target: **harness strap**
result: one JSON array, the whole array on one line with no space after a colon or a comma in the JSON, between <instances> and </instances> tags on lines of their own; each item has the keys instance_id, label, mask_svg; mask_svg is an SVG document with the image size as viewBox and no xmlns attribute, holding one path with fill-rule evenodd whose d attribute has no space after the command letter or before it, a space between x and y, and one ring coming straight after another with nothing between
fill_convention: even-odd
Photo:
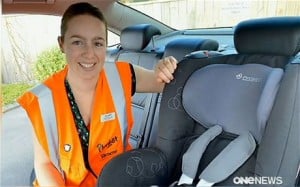
<instances>
[{"instance_id":1,"label":"harness strap","mask_svg":"<svg viewBox=\"0 0 300 187\"><path fill-rule=\"evenodd\" d=\"M186 152L183 156L182 165L182 170L183 174L182 174L178 183L178 185L185 184L192 184L197 172L198 166L201 158L208 144L217 136L222 132L222 127L218 125L215 125L207 130L192 143Z\"/></svg>"},{"instance_id":2,"label":"harness strap","mask_svg":"<svg viewBox=\"0 0 300 187\"><path fill-rule=\"evenodd\" d=\"M120 126L121 130L122 138L124 146L124 150L126 149L127 143L127 136L128 122L127 117L126 102L125 95L123 87L119 73L115 63L105 63L105 69L110 88L116 110L116 114L119 121Z\"/></svg>"},{"instance_id":3,"label":"harness strap","mask_svg":"<svg viewBox=\"0 0 300 187\"><path fill-rule=\"evenodd\" d=\"M145 139L146 133L145 135L146 129L146 125L147 121L149 118L149 111L154 93L146 93L146 99L144 109L142 115L142 119L140 123L135 123L131 131L130 140L129 138L130 143L133 148L138 148L142 147Z\"/></svg>"},{"instance_id":4,"label":"harness strap","mask_svg":"<svg viewBox=\"0 0 300 187\"><path fill-rule=\"evenodd\" d=\"M238 136L235 140L234 140L227 145L222 151L203 171L199 176L200 180L197 185L197 187L206 186L211 186L224 180L227 178L245 162L253 153L256 147L256 143L253 137L250 132Z\"/></svg>"}]
</instances>

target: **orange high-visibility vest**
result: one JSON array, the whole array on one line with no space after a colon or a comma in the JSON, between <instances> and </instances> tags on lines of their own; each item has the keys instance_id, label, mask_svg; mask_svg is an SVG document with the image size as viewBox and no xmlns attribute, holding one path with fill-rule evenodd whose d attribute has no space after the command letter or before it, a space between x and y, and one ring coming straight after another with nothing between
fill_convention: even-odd
<instances>
[{"instance_id":1,"label":"orange high-visibility vest","mask_svg":"<svg viewBox=\"0 0 300 187\"><path fill-rule=\"evenodd\" d=\"M68 67L57 73L18 99L19 103L26 111L38 140L53 164L61 174L67 186L96 186L97 178L89 171L85 167L80 140L77 131L70 106L64 82L65 80ZM105 65L104 71L101 71L97 85L95 95L93 112L91 116L88 154L88 158L91 168L96 175L100 173L105 164L115 156L127 150L131 149L131 146L127 143L133 123L133 118L131 108L131 97L132 77L129 63L119 62Z\"/></svg>"}]
</instances>

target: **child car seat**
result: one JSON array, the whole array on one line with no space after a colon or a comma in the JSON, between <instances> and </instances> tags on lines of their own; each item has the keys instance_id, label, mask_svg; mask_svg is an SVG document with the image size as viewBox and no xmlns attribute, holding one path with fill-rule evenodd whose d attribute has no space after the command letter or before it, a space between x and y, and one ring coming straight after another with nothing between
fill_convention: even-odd
<instances>
[{"instance_id":1,"label":"child car seat","mask_svg":"<svg viewBox=\"0 0 300 187\"><path fill-rule=\"evenodd\" d=\"M171 83L166 85L163 94L160 109L158 136L156 145L151 148L137 149L127 152L116 157L106 165L98 179L98 186L175 186L179 185L194 186L201 186L254 185L265 184L291 186L296 185L299 177L300 149L299 143L300 121L300 64L294 56L300 51L300 17L280 17L249 20L239 23L235 29L234 36L234 42L238 54L195 59L185 59L179 63L174 75L175 79Z\"/></svg>"}]
</instances>

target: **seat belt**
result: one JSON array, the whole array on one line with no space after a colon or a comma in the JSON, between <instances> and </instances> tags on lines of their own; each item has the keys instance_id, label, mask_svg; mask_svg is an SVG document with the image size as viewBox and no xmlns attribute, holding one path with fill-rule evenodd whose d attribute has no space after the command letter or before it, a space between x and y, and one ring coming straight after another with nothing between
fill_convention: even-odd
<instances>
[{"instance_id":1,"label":"seat belt","mask_svg":"<svg viewBox=\"0 0 300 187\"><path fill-rule=\"evenodd\" d=\"M215 125L207 130L200 136L195 140L193 142L183 156L182 161L182 172L183 172L179 180L178 185L185 184L192 184L197 172L198 166L201 158L209 143L217 136L222 132L222 127L218 125Z\"/></svg>"},{"instance_id":2,"label":"seat belt","mask_svg":"<svg viewBox=\"0 0 300 187\"><path fill-rule=\"evenodd\" d=\"M297 172L296 177L295 187L296 186L300 186L300 163L299 163Z\"/></svg>"},{"instance_id":3,"label":"seat belt","mask_svg":"<svg viewBox=\"0 0 300 187\"><path fill-rule=\"evenodd\" d=\"M130 143L133 148L139 148L142 144L143 143L142 141L144 137L143 138L145 131L146 124L148 117L149 119L149 109L150 109L153 96L154 93L147 93L144 109L143 114L143 118L140 124L134 124L134 125L131 132L130 139Z\"/></svg>"},{"instance_id":4,"label":"seat belt","mask_svg":"<svg viewBox=\"0 0 300 187\"><path fill-rule=\"evenodd\" d=\"M200 180L196 186L197 187L208 186L212 186L216 183L218 183L226 179L244 163L253 153L256 147L256 143L253 137L250 132L238 136L235 140L234 140L227 145L217 156L202 172L199 177Z\"/></svg>"}]
</instances>

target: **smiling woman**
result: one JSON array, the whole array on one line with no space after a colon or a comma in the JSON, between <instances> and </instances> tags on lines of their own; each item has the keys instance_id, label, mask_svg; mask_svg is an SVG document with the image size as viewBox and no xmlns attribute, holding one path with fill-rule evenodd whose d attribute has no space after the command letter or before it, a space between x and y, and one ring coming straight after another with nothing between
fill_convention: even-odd
<instances>
[{"instance_id":1,"label":"smiling woman","mask_svg":"<svg viewBox=\"0 0 300 187\"><path fill-rule=\"evenodd\" d=\"M66 57L66 68L54 74L40 84L27 92L18 99L19 104L24 108L33 126L34 152L34 170L36 175L35 186L95 186L98 176L105 164L117 155L132 148L128 141L130 132L133 124L131 105L131 96L136 92L146 91L151 92L161 92L165 84L171 81L177 62L173 57L165 57L158 62L154 70L147 70L141 67L132 65L126 62L117 62L104 66L106 56L107 24L102 12L96 7L86 2L72 4L63 15L61 23L61 34L58 38L60 48ZM104 150L99 151L98 145L111 141L111 136L116 141Z\"/></svg>"},{"instance_id":2,"label":"smiling woman","mask_svg":"<svg viewBox=\"0 0 300 187\"><path fill-rule=\"evenodd\" d=\"M83 79L93 80L98 74L101 70L104 64L106 52L106 40L107 34L106 27L106 23L100 22L98 17L87 15L80 15L75 17L71 14L69 18L68 15L62 20L61 35L59 38L59 44L62 52L66 54L66 60L69 66L69 69L67 77L70 82L77 82ZM90 71L87 75L86 71ZM100 18L103 20L105 18Z\"/></svg>"},{"instance_id":3,"label":"smiling woman","mask_svg":"<svg viewBox=\"0 0 300 187\"><path fill-rule=\"evenodd\" d=\"M178 74L190 72L181 69L184 63L191 60L190 69L207 62L224 64L237 55L241 60L253 55L250 52L265 52L269 49L275 49L276 55L271 54L273 60L278 52L285 57L277 57L284 61L287 57L285 53L297 47L299 28L297 20L294 29L288 24L290 19L299 20L300 0L278 0L248 1L230 0L226 1L216 0L86 0L96 13L99 9L107 21L107 25L97 15L86 13L75 16L66 21L60 29L61 19L71 3L78 3L82 0L49 0L45 1L25 0L3 0L2 6L5 19L3 27L11 26L9 31L16 31L13 37L2 37L2 83L7 81L6 74L17 77L10 82L17 82L21 80L34 81L33 76L26 75L39 52L44 50L46 44L55 45L58 53L66 57L68 65L25 94L18 100L23 108L18 108L3 114L2 152L1 173L1 186L28 186L29 176L33 168L32 147L21 150L20 143L31 143L32 135L24 131L33 129L35 148L35 170L38 183L48 182L52 177L59 180L49 181L80 186L94 186L100 172L111 159L131 148L146 148L145 156L133 151L135 159L130 159L128 174L138 175L142 166L150 166L145 176L154 177L153 172L160 171L165 155L181 148L181 141L187 148L191 143L192 139L202 135L206 128L203 124L189 120L187 126L196 125L185 130L173 129L175 123L182 124L181 119L177 120L186 109L180 103L183 97L189 99L180 87ZM299 82L295 75L299 69L297 63L287 65L290 76L284 76L284 86L289 88L290 94L281 94L271 121L276 127L267 124L266 129L275 129L267 136L271 138L270 144L281 142L285 145L285 141L272 141L288 131L295 134L299 129L299 99L292 100L291 94L300 99ZM202 99L195 100L192 104L198 105L199 100L204 103L203 113L216 115L218 109L224 108L224 119L239 117L233 109L228 108L232 102L228 99L236 92L222 87L224 83L231 88L232 84L223 78L223 83L218 83L217 77L225 74L219 72L208 78L202 79L202 85L208 86L200 93L193 89L191 96L199 94ZM289 172L280 167L280 176L293 186L300 155L299 136L288 140L287 158L268 160L270 170L277 172L274 168L280 163L294 163L287 167ZM279 24L288 29L283 33L256 31L249 40L246 27L239 27L243 35L235 34L238 23L242 20L271 16L284 18L267 19L268 27L276 29ZM174 142L174 147L167 145L167 153L157 154L147 148L157 146L157 138L170 135L169 141ZM280 156L275 148L267 143L265 159ZM215 148L210 148L199 165L203 166L216 155ZM174 88L169 95L163 94L162 101L159 93L149 93L162 91L166 82ZM118 163L117 168L105 173L110 177L119 172L126 171ZM222 105L213 104L217 99L205 99L215 95L210 90L215 90ZM230 139L238 135L224 128L224 135ZM42 66L51 69L50 61L58 60L47 57ZM153 162L140 162L141 157L149 158L153 156L158 159ZM259 105L260 109L271 105L268 97ZM261 84L261 81L238 81L244 84ZM170 154L170 157L176 156L176 164L180 164L182 155ZM265 63L264 57L254 56L255 62ZM259 119L255 123L266 116L264 110L258 110ZM51 18L36 22L34 17L47 16ZM253 72L248 73L237 72L232 75L246 75L251 78ZM111 33L118 40L110 46ZM294 60L299 54L289 54L289 60ZM175 171L174 180L179 179L180 171ZM274 80L271 75L268 84L274 85ZM118 182L115 177L106 180L110 185L112 180ZM183 132L192 137L176 136ZM176 60L169 55L174 56L181 61L177 67ZM85 3L80 5L79 11L84 11ZM232 184L233 173L226 184ZM252 173L262 174L259 171L246 170ZM164 176L174 173L170 172L159 173ZM175 181L162 180L168 185ZM244 92L250 94L242 98L256 95L250 92ZM245 102L234 102L238 107ZM253 20L254 26L261 21ZM169 113L161 112L167 107ZM203 115L199 112L199 119L203 119ZM286 128L292 124L294 129ZM175 68L176 78L172 74ZM246 173L240 177L248 177ZM238 127L244 126L238 123ZM279 64L275 63L273 68Z\"/></svg>"}]
</instances>

